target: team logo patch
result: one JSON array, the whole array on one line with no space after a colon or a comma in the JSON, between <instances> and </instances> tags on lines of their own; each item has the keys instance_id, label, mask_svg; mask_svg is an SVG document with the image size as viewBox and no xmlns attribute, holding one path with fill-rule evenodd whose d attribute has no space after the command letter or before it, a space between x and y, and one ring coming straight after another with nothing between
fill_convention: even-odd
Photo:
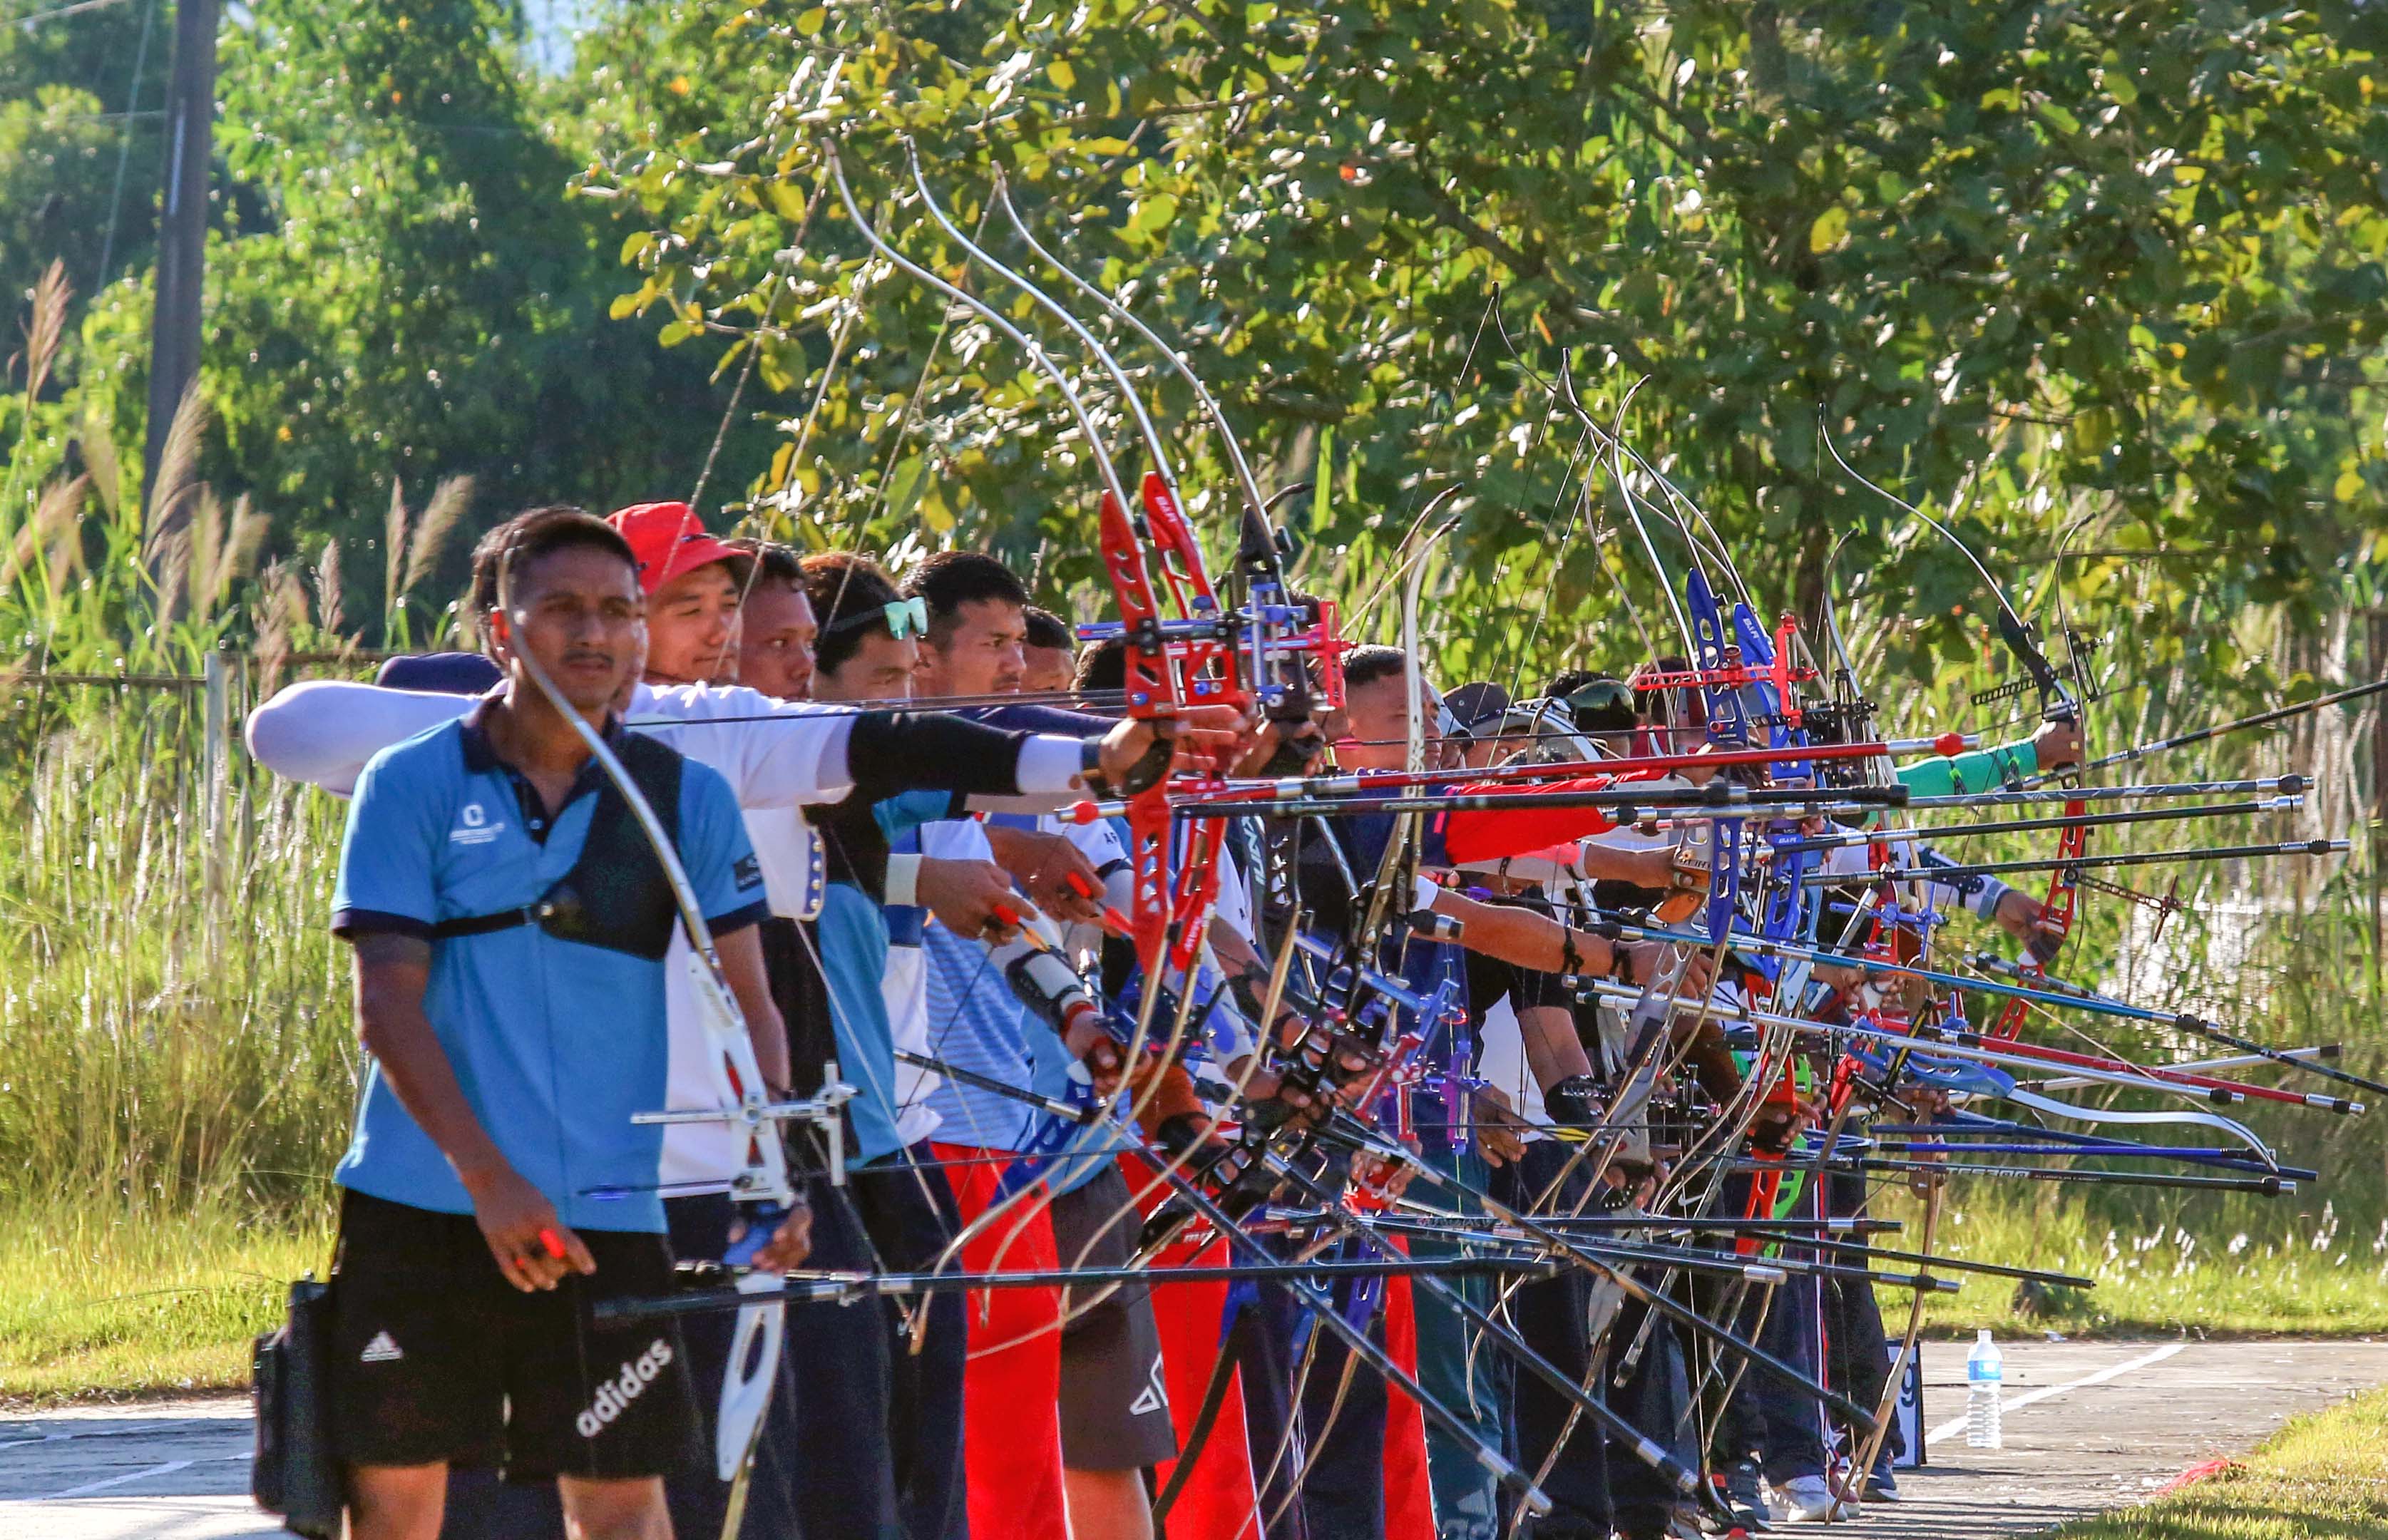
<instances>
[{"instance_id":1,"label":"team logo patch","mask_svg":"<svg viewBox=\"0 0 2388 1540\"><path fill-rule=\"evenodd\" d=\"M452 844L474 846L489 843L501 835L507 826L502 821L490 822L486 808L477 802L465 804L461 812L459 825L448 835Z\"/></svg>"},{"instance_id":2,"label":"team logo patch","mask_svg":"<svg viewBox=\"0 0 2388 1540\"><path fill-rule=\"evenodd\" d=\"M733 867L733 877L737 887L742 891L759 885L762 881L758 859L751 854L738 859Z\"/></svg>"},{"instance_id":3,"label":"team logo patch","mask_svg":"<svg viewBox=\"0 0 2388 1540\"><path fill-rule=\"evenodd\" d=\"M667 1341L657 1338L637 1359L624 1362L617 1372L599 1386L591 1405L578 1415L576 1428L584 1439L592 1439L622 1415L673 1359L674 1355Z\"/></svg>"},{"instance_id":4,"label":"team logo patch","mask_svg":"<svg viewBox=\"0 0 2388 1540\"><path fill-rule=\"evenodd\" d=\"M404 1354L387 1331L384 1330L376 1333L361 1353L359 1361L368 1364L398 1361L403 1359Z\"/></svg>"}]
</instances>

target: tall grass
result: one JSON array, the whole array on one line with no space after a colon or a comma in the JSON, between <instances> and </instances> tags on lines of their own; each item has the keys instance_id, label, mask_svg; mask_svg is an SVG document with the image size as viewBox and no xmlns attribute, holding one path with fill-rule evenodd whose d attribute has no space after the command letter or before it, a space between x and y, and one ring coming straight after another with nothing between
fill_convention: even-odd
<instances>
[{"instance_id":1,"label":"tall grass","mask_svg":"<svg viewBox=\"0 0 2388 1540\"><path fill-rule=\"evenodd\" d=\"M0 843L11 878L0 902L8 944L0 984L0 1199L80 1198L139 1217L237 1193L270 1207L315 1191L336 1156L348 1117L356 1055L347 1011L347 968L326 930L340 819L330 800L229 763L217 771L228 783L220 794L209 783L189 700L147 694L83 713L43 737L18 776Z\"/></svg>"}]
</instances>

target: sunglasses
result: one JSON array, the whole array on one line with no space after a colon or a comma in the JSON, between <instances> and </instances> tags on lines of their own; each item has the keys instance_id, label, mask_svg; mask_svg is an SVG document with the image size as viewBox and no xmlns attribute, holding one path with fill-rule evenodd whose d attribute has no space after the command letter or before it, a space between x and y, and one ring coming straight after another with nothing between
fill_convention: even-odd
<instances>
[{"instance_id":1,"label":"sunglasses","mask_svg":"<svg viewBox=\"0 0 2388 1540\"><path fill-rule=\"evenodd\" d=\"M839 618L825 629L823 635L834 635L883 620L894 639L900 640L915 634L925 638L929 626L928 611L923 597L915 596L892 602L881 606L864 609Z\"/></svg>"},{"instance_id":2,"label":"sunglasses","mask_svg":"<svg viewBox=\"0 0 2388 1540\"><path fill-rule=\"evenodd\" d=\"M1561 699L1581 729L1623 731L1635 726L1636 692L1630 684L1616 681L1599 681L1589 682Z\"/></svg>"}]
</instances>

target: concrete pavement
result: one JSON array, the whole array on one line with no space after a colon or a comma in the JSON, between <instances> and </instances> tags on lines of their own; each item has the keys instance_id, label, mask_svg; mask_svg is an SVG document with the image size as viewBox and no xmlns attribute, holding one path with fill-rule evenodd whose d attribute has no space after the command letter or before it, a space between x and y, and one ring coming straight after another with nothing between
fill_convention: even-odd
<instances>
[{"instance_id":1,"label":"concrete pavement","mask_svg":"<svg viewBox=\"0 0 2388 1540\"><path fill-rule=\"evenodd\" d=\"M1901 1475L1902 1504L1870 1508L1852 1532L1868 1540L1958 1540L2027 1534L2080 1515L2137 1501L2190 1466L2220 1455L2243 1452L2296 1413L2318 1408L2388 1379L2388 1343L2005 1343L2005 1447L1989 1452L1963 1445L1965 1343L1924 1344L1928 1466ZM0 1536L7 1540L222 1540L282 1533L247 1499L250 1434L247 1399L236 1395L0 1416Z\"/></svg>"}]
</instances>

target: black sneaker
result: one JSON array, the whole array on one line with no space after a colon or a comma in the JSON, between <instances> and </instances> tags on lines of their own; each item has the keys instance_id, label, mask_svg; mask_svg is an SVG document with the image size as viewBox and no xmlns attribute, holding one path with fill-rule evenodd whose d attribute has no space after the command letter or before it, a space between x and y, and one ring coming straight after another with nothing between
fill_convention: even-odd
<instances>
[{"instance_id":1,"label":"black sneaker","mask_svg":"<svg viewBox=\"0 0 2388 1540\"><path fill-rule=\"evenodd\" d=\"M1763 1499L1760 1470L1755 1461L1744 1458L1724 1470L1722 1496L1739 1526L1754 1534L1765 1531L1771 1526L1773 1517Z\"/></svg>"}]
</instances>

